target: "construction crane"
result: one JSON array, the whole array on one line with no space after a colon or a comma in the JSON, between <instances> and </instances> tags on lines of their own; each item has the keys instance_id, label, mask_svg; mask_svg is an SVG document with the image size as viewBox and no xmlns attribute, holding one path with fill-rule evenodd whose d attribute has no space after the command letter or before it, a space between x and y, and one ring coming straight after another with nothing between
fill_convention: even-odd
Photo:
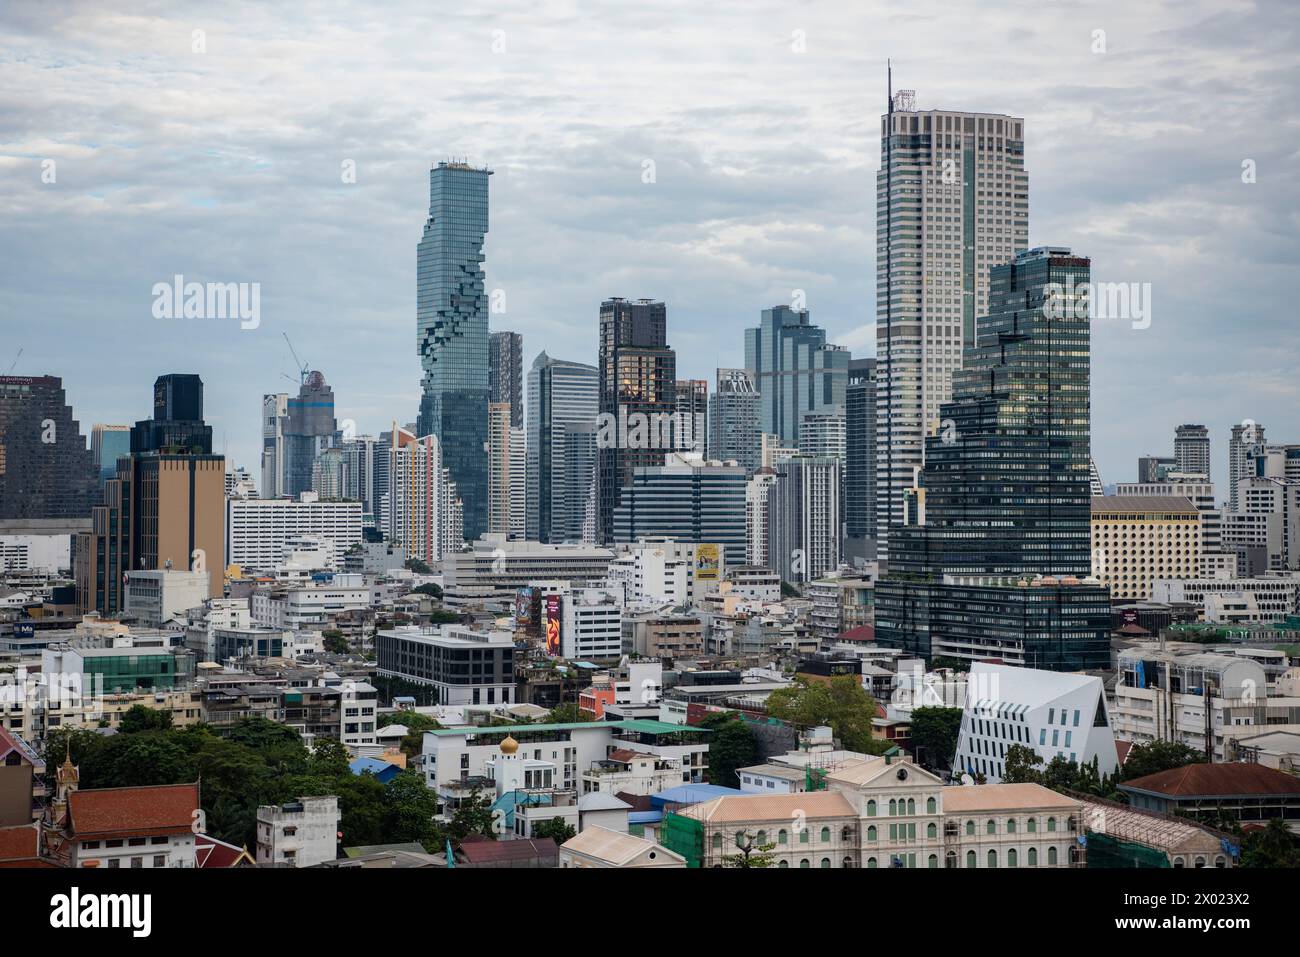
<instances>
[{"instance_id":1,"label":"construction crane","mask_svg":"<svg viewBox=\"0 0 1300 957\"><path fill-rule=\"evenodd\" d=\"M17 353L6 374L8 375L12 373L17 364L18 360L21 356L24 350L21 346Z\"/></svg>"},{"instance_id":2,"label":"construction crane","mask_svg":"<svg viewBox=\"0 0 1300 957\"><path fill-rule=\"evenodd\" d=\"M299 385L305 383L310 370L310 366L299 359L286 332L281 333L288 345L295 362L295 366L299 373Z\"/></svg>"}]
</instances>

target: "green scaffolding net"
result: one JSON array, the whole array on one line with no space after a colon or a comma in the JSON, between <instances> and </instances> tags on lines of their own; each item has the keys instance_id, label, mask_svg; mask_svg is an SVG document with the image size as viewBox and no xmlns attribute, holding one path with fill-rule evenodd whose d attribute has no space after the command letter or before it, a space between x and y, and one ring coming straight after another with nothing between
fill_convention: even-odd
<instances>
[{"instance_id":1,"label":"green scaffolding net","mask_svg":"<svg viewBox=\"0 0 1300 957\"><path fill-rule=\"evenodd\" d=\"M665 817L661 831L663 845L670 850L686 858L688 868L701 868L704 846L704 836L701 822L669 812Z\"/></svg>"},{"instance_id":2,"label":"green scaffolding net","mask_svg":"<svg viewBox=\"0 0 1300 957\"><path fill-rule=\"evenodd\" d=\"M1170 864L1167 855L1158 850L1142 844L1119 840L1104 834L1090 833L1087 839L1087 868L1169 868Z\"/></svg>"}]
</instances>

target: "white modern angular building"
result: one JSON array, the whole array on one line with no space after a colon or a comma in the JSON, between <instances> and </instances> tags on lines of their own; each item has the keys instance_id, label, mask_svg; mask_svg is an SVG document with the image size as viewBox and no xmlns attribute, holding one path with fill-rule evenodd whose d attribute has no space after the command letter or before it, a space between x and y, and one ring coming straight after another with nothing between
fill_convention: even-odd
<instances>
[{"instance_id":1,"label":"white modern angular building","mask_svg":"<svg viewBox=\"0 0 1300 957\"><path fill-rule=\"evenodd\" d=\"M1046 765L1057 756L1085 765L1096 759L1099 775L1112 775L1118 767L1115 737L1105 699L1103 683L1099 677L977 662L969 673L954 769L971 775L982 774L989 783L1000 783L1008 750L1015 745L1026 746L1038 754Z\"/></svg>"}]
</instances>

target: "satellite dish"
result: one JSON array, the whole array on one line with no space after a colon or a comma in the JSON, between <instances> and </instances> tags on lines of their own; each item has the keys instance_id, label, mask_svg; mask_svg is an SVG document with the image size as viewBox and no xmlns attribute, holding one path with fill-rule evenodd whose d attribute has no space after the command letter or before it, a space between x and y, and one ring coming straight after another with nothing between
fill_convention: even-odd
<instances>
[{"instance_id":1,"label":"satellite dish","mask_svg":"<svg viewBox=\"0 0 1300 957\"><path fill-rule=\"evenodd\" d=\"M960 780L962 786L973 786L975 782L971 775L968 773L963 773Z\"/></svg>"}]
</instances>

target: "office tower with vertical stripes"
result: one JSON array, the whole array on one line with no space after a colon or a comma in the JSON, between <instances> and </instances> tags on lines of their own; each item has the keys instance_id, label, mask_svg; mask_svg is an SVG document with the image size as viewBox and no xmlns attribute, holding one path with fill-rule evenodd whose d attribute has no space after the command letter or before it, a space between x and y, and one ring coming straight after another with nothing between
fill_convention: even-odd
<instances>
[{"instance_id":1,"label":"office tower with vertical stripes","mask_svg":"<svg viewBox=\"0 0 1300 957\"><path fill-rule=\"evenodd\" d=\"M876 521L875 502L876 475L875 416L877 361L873 358L850 360L845 407L845 466L843 478L844 557L847 562L860 558L868 561L875 558Z\"/></svg>"},{"instance_id":2,"label":"office tower with vertical stripes","mask_svg":"<svg viewBox=\"0 0 1300 957\"><path fill-rule=\"evenodd\" d=\"M524 415L523 400L522 337L519 333L507 331L491 332L489 339L489 403L510 403L510 427L517 429L523 427Z\"/></svg>"},{"instance_id":3,"label":"office tower with vertical stripes","mask_svg":"<svg viewBox=\"0 0 1300 957\"><path fill-rule=\"evenodd\" d=\"M798 448L803 414L843 406L850 356L847 350L827 342L825 330L811 323L809 310L777 305L762 311L759 326L745 330L745 364L755 377L760 399L762 432L777 435L788 445Z\"/></svg>"},{"instance_id":4,"label":"office tower with vertical stripes","mask_svg":"<svg viewBox=\"0 0 1300 957\"><path fill-rule=\"evenodd\" d=\"M736 461L752 475L761 465L761 401L752 372L746 369L720 368L717 370L716 391L709 398L709 440L707 454L709 458L724 461Z\"/></svg>"},{"instance_id":5,"label":"office tower with vertical stripes","mask_svg":"<svg viewBox=\"0 0 1300 957\"><path fill-rule=\"evenodd\" d=\"M554 544L583 541L587 506L594 493L596 462L596 422L599 388L598 370L592 365L551 358L544 352L539 354L529 371L526 458L526 539Z\"/></svg>"},{"instance_id":6,"label":"office tower with vertical stripes","mask_svg":"<svg viewBox=\"0 0 1300 957\"><path fill-rule=\"evenodd\" d=\"M952 376L962 365L963 350L975 344L975 317L987 314L989 303L989 269L1026 249L1028 241L1028 177L1024 165L1024 119L1010 115L943 110L917 111L913 91L891 92L888 112L881 117L881 165L877 178L877 529L881 559L888 559L890 527L906 524L907 495L925 461L925 438L938 430L940 406L950 399Z\"/></svg>"}]
</instances>

